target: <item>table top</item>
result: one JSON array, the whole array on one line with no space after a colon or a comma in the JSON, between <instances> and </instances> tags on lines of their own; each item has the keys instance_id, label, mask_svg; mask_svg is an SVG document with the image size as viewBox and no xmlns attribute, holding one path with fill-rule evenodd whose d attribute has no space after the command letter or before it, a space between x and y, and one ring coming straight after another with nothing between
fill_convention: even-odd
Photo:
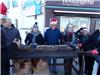
<instances>
[{"instance_id":1,"label":"table top","mask_svg":"<svg viewBox=\"0 0 100 75\"><path fill-rule=\"evenodd\" d=\"M47 50L43 51L37 51L33 49L33 50L28 51L22 50L18 50L12 53L10 56L11 59L25 59L38 58L74 58L78 56L78 51L80 50L73 50L75 49L71 50L63 50L59 51L61 50L55 51L45 51Z\"/></svg>"}]
</instances>

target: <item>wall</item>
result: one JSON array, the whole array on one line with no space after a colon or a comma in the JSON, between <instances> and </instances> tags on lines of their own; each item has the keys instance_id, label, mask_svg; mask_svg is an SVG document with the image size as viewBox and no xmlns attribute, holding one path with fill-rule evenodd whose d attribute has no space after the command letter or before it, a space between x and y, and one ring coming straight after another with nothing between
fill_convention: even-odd
<instances>
[{"instance_id":1,"label":"wall","mask_svg":"<svg viewBox=\"0 0 100 75\"><path fill-rule=\"evenodd\" d=\"M50 25L50 18L54 18L53 17L57 18L58 22L57 27L61 26L60 25L60 17L59 16L55 16L54 12L53 14L53 9L49 9L45 8L45 27L49 27Z\"/></svg>"},{"instance_id":2,"label":"wall","mask_svg":"<svg viewBox=\"0 0 100 75\"><path fill-rule=\"evenodd\" d=\"M49 20L51 19L49 18L56 17L59 19L58 27L59 26L60 28L60 24L64 24L62 23L60 23L60 15L61 16L77 17L88 18L92 19L90 21L90 23L88 27L90 27L90 32L94 32L96 24L96 22L94 22L98 19L94 19L98 17L100 20L100 14L99 15L95 14L80 14L82 13L78 14L64 13L59 13L55 12L54 14L54 10L67 11L75 11L79 12L77 11L86 12L96 12L100 13L100 9L99 10L100 6L100 1L99 0L95 0L93 4L88 5L88 4L77 6L74 5L73 7L73 5L63 4L63 1L59 0L59 1L54 0L50 1L52 0L47 0L46 2L45 13L46 11L45 23L47 28L50 24Z\"/></svg>"},{"instance_id":3,"label":"wall","mask_svg":"<svg viewBox=\"0 0 100 75\"><path fill-rule=\"evenodd\" d=\"M44 10L45 10L43 5L42 10L42 14L37 16L37 19L35 19L35 16L33 16L27 17L26 14L25 15L23 8L22 10L22 6L20 6L16 8L11 8L8 10L8 14L7 14L9 18L11 18L13 23L14 23L16 27L16 21L15 21L17 18L18 22L18 28L20 32L22 40L23 45L24 43L24 42L26 35L25 33L27 32L25 31L30 32L31 31L31 27L33 27L33 24L36 22L38 22L39 29L43 35L44 31L45 19L44 21L45 17L45 13ZM46 3L44 2L46 1L42 0L44 4Z\"/></svg>"}]
</instances>

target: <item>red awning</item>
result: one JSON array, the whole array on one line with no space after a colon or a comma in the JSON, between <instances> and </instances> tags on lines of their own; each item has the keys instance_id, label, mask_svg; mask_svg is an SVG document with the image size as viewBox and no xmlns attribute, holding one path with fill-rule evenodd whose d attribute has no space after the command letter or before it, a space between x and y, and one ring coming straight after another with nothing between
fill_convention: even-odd
<instances>
[{"instance_id":1,"label":"red awning","mask_svg":"<svg viewBox=\"0 0 100 75\"><path fill-rule=\"evenodd\" d=\"M0 14L5 15L6 15L7 11L7 8L3 2L0 4Z\"/></svg>"}]
</instances>

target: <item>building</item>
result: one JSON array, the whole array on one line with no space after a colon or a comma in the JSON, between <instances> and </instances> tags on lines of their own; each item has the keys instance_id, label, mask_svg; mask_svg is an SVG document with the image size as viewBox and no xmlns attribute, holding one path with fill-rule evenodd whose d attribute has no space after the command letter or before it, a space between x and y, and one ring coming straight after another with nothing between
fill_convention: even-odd
<instances>
[{"instance_id":1,"label":"building","mask_svg":"<svg viewBox=\"0 0 100 75\"><path fill-rule=\"evenodd\" d=\"M49 19L53 17L57 17L59 21L58 26L62 32L63 30L64 32L65 27L70 23L74 25L75 29L75 31L81 27L87 27L89 31L90 30L92 32L99 27L100 27L100 0L48 0L46 1L45 12L46 13L45 20L45 26L48 27L49 25Z\"/></svg>"},{"instance_id":2,"label":"building","mask_svg":"<svg viewBox=\"0 0 100 75\"><path fill-rule=\"evenodd\" d=\"M5 1L9 1L5 3L8 4L8 15L7 13L8 17L10 17L13 21L13 22L15 25L20 31L22 39L22 43L24 43L24 40L26 36L26 33L30 31L32 29L30 29L36 21L37 23L38 21L39 29L42 33L43 34L46 28L48 28L50 25L50 18L55 17L58 19L58 29L59 27L61 31L64 31L65 27L70 23L74 25L75 29L75 31L82 27L87 27L90 32L95 32L93 31L100 27L100 1L98 0L19 0L21 1L15 0L7 0ZM37 3L41 2L41 4L40 5ZM38 4L35 4L36 3Z\"/></svg>"},{"instance_id":3,"label":"building","mask_svg":"<svg viewBox=\"0 0 100 75\"><path fill-rule=\"evenodd\" d=\"M24 44L24 42L27 32L30 32L32 27L33 27L34 23L37 22L38 22L39 30L43 33L44 32L45 20L45 10L44 12L45 8L44 10L45 1L43 0L19 0L21 1L17 0L4 0L6 5L7 5L8 9L7 17L12 19L13 24L14 22L15 27L19 29L22 39L22 43Z\"/></svg>"}]
</instances>

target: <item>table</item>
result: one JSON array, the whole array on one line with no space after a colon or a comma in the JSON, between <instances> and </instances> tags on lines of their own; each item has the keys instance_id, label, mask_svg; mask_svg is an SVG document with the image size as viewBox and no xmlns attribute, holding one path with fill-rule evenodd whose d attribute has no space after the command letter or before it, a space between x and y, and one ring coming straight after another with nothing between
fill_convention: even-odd
<instances>
[{"instance_id":1,"label":"table","mask_svg":"<svg viewBox=\"0 0 100 75\"><path fill-rule=\"evenodd\" d=\"M78 54L79 50L76 50L74 47L73 50L69 51L71 50L67 50L55 51L37 51L34 49L29 51L21 50L17 50L13 52L10 56L10 59L34 59L41 58L45 59L52 58L62 58L67 59L69 60L65 63L64 63L68 68L68 70L67 75L71 75L72 71L72 63L74 58L78 57Z\"/></svg>"}]
</instances>

